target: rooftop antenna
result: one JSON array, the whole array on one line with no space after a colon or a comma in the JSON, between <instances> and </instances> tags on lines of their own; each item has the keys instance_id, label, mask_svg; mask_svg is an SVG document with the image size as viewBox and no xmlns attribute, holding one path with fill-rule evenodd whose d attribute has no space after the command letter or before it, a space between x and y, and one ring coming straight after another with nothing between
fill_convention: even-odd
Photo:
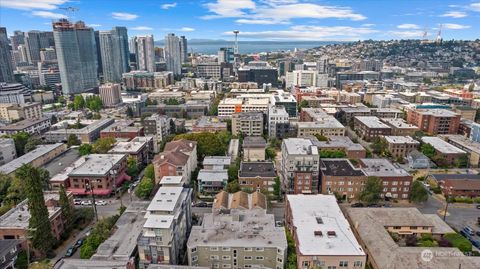
<instances>
[{"instance_id":1,"label":"rooftop antenna","mask_svg":"<svg viewBox=\"0 0 480 269\"><path fill-rule=\"evenodd\" d=\"M61 10L64 10L68 17L72 20L73 20L75 13L75 12L79 11L79 8L78 7L74 7L70 6L68 7L60 7Z\"/></svg>"}]
</instances>

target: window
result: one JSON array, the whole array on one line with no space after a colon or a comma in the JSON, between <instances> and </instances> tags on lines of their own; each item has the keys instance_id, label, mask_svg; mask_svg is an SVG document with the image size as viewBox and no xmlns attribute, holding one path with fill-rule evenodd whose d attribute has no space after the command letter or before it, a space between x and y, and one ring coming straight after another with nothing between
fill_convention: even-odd
<instances>
[{"instance_id":1,"label":"window","mask_svg":"<svg viewBox=\"0 0 480 269\"><path fill-rule=\"evenodd\" d=\"M328 266L327 269L336 269L336 266Z\"/></svg>"},{"instance_id":2,"label":"window","mask_svg":"<svg viewBox=\"0 0 480 269\"><path fill-rule=\"evenodd\" d=\"M192 261L194 262L198 260L198 256L192 256Z\"/></svg>"},{"instance_id":3,"label":"window","mask_svg":"<svg viewBox=\"0 0 480 269\"><path fill-rule=\"evenodd\" d=\"M303 261L303 267L309 267L309 261Z\"/></svg>"},{"instance_id":4,"label":"window","mask_svg":"<svg viewBox=\"0 0 480 269\"><path fill-rule=\"evenodd\" d=\"M217 255L211 255L210 258L212 260L218 260L219 258L219 256Z\"/></svg>"},{"instance_id":5,"label":"window","mask_svg":"<svg viewBox=\"0 0 480 269\"><path fill-rule=\"evenodd\" d=\"M363 269L363 262L361 261L355 261L354 263L354 267L362 267Z\"/></svg>"},{"instance_id":6,"label":"window","mask_svg":"<svg viewBox=\"0 0 480 269\"><path fill-rule=\"evenodd\" d=\"M244 248L244 251L250 251L248 252L252 251L252 248Z\"/></svg>"},{"instance_id":7,"label":"window","mask_svg":"<svg viewBox=\"0 0 480 269\"><path fill-rule=\"evenodd\" d=\"M279 258L277 258L277 262L282 263L283 263L283 259Z\"/></svg>"},{"instance_id":8,"label":"window","mask_svg":"<svg viewBox=\"0 0 480 269\"><path fill-rule=\"evenodd\" d=\"M252 268L252 265L248 264L245 264L244 267L246 269Z\"/></svg>"},{"instance_id":9,"label":"window","mask_svg":"<svg viewBox=\"0 0 480 269\"><path fill-rule=\"evenodd\" d=\"M246 256L245 255L244 260L252 260L252 257L250 256Z\"/></svg>"},{"instance_id":10,"label":"window","mask_svg":"<svg viewBox=\"0 0 480 269\"><path fill-rule=\"evenodd\" d=\"M339 263L339 267L348 267L348 261L340 261Z\"/></svg>"},{"instance_id":11,"label":"window","mask_svg":"<svg viewBox=\"0 0 480 269\"><path fill-rule=\"evenodd\" d=\"M222 268L231 268L231 265L229 264L223 264Z\"/></svg>"},{"instance_id":12,"label":"window","mask_svg":"<svg viewBox=\"0 0 480 269\"><path fill-rule=\"evenodd\" d=\"M211 246L210 251L218 251L218 247L212 247Z\"/></svg>"},{"instance_id":13,"label":"window","mask_svg":"<svg viewBox=\"0 0 480 269\"><path fill-rule=\"evenodd\" d=\"M258 256L257 255L256 260L264 260L264 257L262 256Z\"/></svg>"},{"instance_id":14,"label":"window","mask_svg":"<svg viewBox=\"0 0 480 269\"><path fill-rule=\"evenodd\" d=\"M259 252L265 251L264 250L264 248L256 248L255 250Z\"/></svg>"},{"instance_id":15,"label":"window","mask_svg":"<svg viewBox=\"0 0 480 269\"><path fill-rule=\"evenodd\" d=\"M230 248L228 247L224 247L223 246L222 251L230 251Z\"/></svg>"},{"instance_id":16,"label":"window","mask_svg":"<svg viewBox=\"0 0 480 269\"><path fill-rule=\"evenodd\" d=\"M197 251L197 248L195 247L191 249L191 252L194 253Z\"/></svg>"},{"instance_id":17,"label":"window","mask_svg":"<svg viewBox=\"0 0 480 269\"><path fill-rule=\"evenodd\" d=\"M227 255L223 255L225 256L222 256L222 260L230 260L231 258L231 257Z\"/></svg>"},{"instance_id":18,"label":"window","mask_svg":"<svg viewBox=\"0 0 480 269\"><path fill-rule=\"evenodd\" d=\"M215 264L214 263L213 268L219 268L219 264Z\"/></svg>"}]
</instances>

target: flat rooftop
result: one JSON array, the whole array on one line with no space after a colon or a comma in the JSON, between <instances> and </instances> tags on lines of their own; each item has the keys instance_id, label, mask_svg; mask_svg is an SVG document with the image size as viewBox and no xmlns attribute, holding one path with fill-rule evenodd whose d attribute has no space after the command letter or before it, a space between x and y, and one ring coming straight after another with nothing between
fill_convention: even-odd
<instances>
[{"instance_id":1,"label":"flat rooftop","mask_svg":"<svg viewBox=\"0 0 480 269\"><path fill-rule=\"evenodd\" d=\"M302 138L289 138L283 140L283 144L284 144L288 154L295 155L318 155L318 150L316 146L312 143L310 139Z\"/></svg>"},{"instance_id":2,"label":"flat rooftop","mask_svg":"<svg viewBox=\"0 0 480 269\"><path fill-rule=\"evenodd\" d=\"M146 148L147 142L145 141L131 141L127 142L117 142L114 146L109 152L110 153L118 153L135 154L139 153L145 146Z\"/></svg>"},{"instance_id":3,"label":"flat rooftop","mask_svg":"<svg viewBox=\"0 0 480 269\"><path fill-rule=\"evenodd\" d=\"M348 159L326 159L322 158L321 160L321 164L320 168L322 173L327 176L365 176L365 173L360 169L354 167Z\"/></svg>"},{"instance_id":4,"label":"flat rooftop","mask_svg":"<svg viewBox=\"0 0 480 269\"><path fill-rule=\"evenodd\" d=\"M28 204L28 200L26 199L21 202L13 208L8 211L1 216L0 217L0 229L24 229L28 228L31 215L29 211ZM59 207L47 207L48 212L50 217L51 217L62 209ZM48 200L55 197L52 195L44 195L44 200ZM55 198L58 200L58 193Z\"/></svg>"},{"instance_id":5,"label":"flat rooftop","mask_svg":"<svg viewBox=\"0 0 480 269\"><path fill-rule=\"evenodd\" d=\"M230 165L231 161L231 157L227 156L206 156L203 161L203 165L211 165L226 166Z\"/></svg>"},{"instance_id":6,"label":"flat rooftop","mask_svg":"<svg viewBox=\"0 0 480 269\"><path fill-rule=\"evenodd\" d=\"M411 137L412 136L384 136L385 140L389 143L394 144L420 144L420 142L419 142Z\"/></svg>"},{"instance_id":7,"label":"flat rooftop","mask_svg":"<svg viewBox=\"0 0 480 269\"><path fill-rule=\"evenodd\" d=\"M167 186L161 186L158 190L154 197L147 208L147 211L158 211L173 212L180 198L182 192L184 188L183 187Z\"/></svg>"},{"instance_id":8,"label":"flat rooftop","mask_svg":"<svg viewBox=\"0 0 480 269\"><path fill-rule=\"evenodd\" d=\"M374 116L356 116L355 118L368 128L371 129L388 129L391 127L385 124L386 123L381 122L379 118Z\"/></svg>"},{"instance_id":9,"label":"flat rooftop","mask_svg":"<svg viewBox=\"0 0 480 269\"><path fill-rule=\"evenodd\" d=\"M360 159L362 169L367 176L389 177L396 176L411 176L407 171L402 168L398 166L394 166L391 162L386 159Z\"/></svg>"},{"instance_id":10,"label":"flat rooftop","mask_svg":"<svg viewBox=\"0 0 480 269\"><path fill-rule=\"evenodd\" d=\"M419 109L415 110L420 114L427 115L429 115L437 117L455 117L461 115L459 114L454 112L446 109Z\"/></svg>"},{"instance_id":11,"label":"flat rooftop","mask_svg":"<svg viewBox=\"0 0 480 269\"><path fill-rule=\"evenodd\" d=\"M245 148L264 148L268 145L267 144L264 138L260 136L246 136L243 141L242 147Z\"/></svg>"},{"instance_id":12,"label":"flat rooftop","mask_svg":"<svg viewBox=\"0 0 480 269\"><path fill-rule=\"evenodd\" d=\"M403 119L399 118L381 118L380 120L385 123L389 125L393 128L400 129L413 129L417 130L420 129L416 126L415 125L406 123Z\"/></svg>"},{"instance_id":13,"label":"flat rooftop","mask_svg":"<svg viewBox=\"0 0 480 269\"><path fill-rule=\"evenodd\" d=\"M105 176L113 167L118 165L126 156L125 154L91 154L85 157L85 162L70 173L69 176Z\"/></svg>"},{"instance_id":14,"label":"flat rooftop","mask_svg":"<svg viewBox=\"0 0 480 269\"><path fill-rule=\"evenodd\" d=\"M8 163L1 166L0 169L0 173L9 174L14 172L24 164L33 162L35 160L47 154L52 151L62 147L66 147L64 143L56 143L54 144L45 144L39 145L33 150L13 160Z\"/></svg>"},{"instance_id":15,"label":"flat rooftop","mask_svg":"<svg viewBox=\"0 0 480 269\"><path fill-rule=\"evenodd\" d=\"M162 185L181 184L183 180L183 176L165 176L160 180L160 184Z\"/></svg>"},{"instance_id":16,"label":"flat rooftop","mask_svg":"<svg viewBox=\"0 0 480 269\"><path fill-rule=\"evenodd\" d=\"M321 150L323 148L344 148L347 150L365 150L362 145L358 143L354 143L348 136L330 136L329 138L328 136L328 141L319 141L315 138L312 140L315 145Z\"/></svg>"},{"instance_id":17,"label":"flat rooftop","mask_svg":"<svg viewBox=\"0 0 480 269\"><path fill-rule=\"evenodd\" d=\"M309 122L298 122L296 123L299 129L305 129L309 128L314 129L344 129L345 127L336 119L332 116L330 116L327 118L317 119L317 121Z\"/></svg>"},{"instance_id":18,"label":"flat rooftop","mask_svg":"<svg viewBox=\"0 0 480 269\"><path fill-rule=\"evenodd\" d=\"M334 195L306 195L301 194L297 195L287 195L287 200L291 210L293 226L296 232L298 242L297 249L302 255L319 256L366 256L365 252L357 241L348 222L339 207L336 199ZM334 232L335 235L328 235L329 232Z\"/></svg>"},{"instance_id":19,"label":"flat rooftop","mask_svg":"<svg viewBox=\"0 0 480 269\"><path fill-rule=\"evenodd\" d=\"M455 146L438 137L426 137L426 136L421 138L422 141L431 145L438 151L444 154L466 154L466 152Z\"/></svg>"},{"instance_id":20,"label":"flat rooftop","mask_svg":"<svg viewBox=\"0 0 480 269\"><path fill-rule=\"evenodd\" d=\"M202 246L221 247L262 247L269 248L276 247L286 250L287 246L287 242L284 227L275 227L274 214L266 214L265 209L252 209L248 210L233 211L229 214L223 214L219 212L207 214L205 214L201 225L197 226L193 226L187 244L189 248Z\"/></svg>"},{"instance_id":21,"label":"flat rooftop","mask_svg":"<svg viewBox=\"0 0 480 269\"><path fill-rule=\"evenodd\" d=\"M0 127L0 131L7 130L15 130L20 131L30 127L31 126L50 120L46 117L41 117L43 118L33 119L26 119L6 126Z\"/></svg>"},{"instance_id":22,"label":"flat rooftop","mask_svg":"<svg viewBox=\"0 0 480 269\"><path fill-rule=\"evenodd\" d=\"M457 248L451 248L437 247L433 248L419 247L400 247L391 237L385 227L400 226L425 226L432 227L432 234L440 234L452 231L443 224L437 224L443 221L436 215L424 215L419 212L417 208L353 208L347 207L346 213L351 222L355 224L354 228L358 235L359 239L367 249L369 254L369 259L373 259L379 268L392 269L401 269L424 268L447 269L457 268L468 269L473 269L480 268L480 258L464 256ZM422 252L427 249L439 253L447 253L450 255L436 255L430 260L426 260L422 259Z\"/></svg>"},{"instance_id":23,"label":"flat rooftop","mask_svg":"<svg viewBox=\"0 0 480 269\"><path fill-rule=\"evenodd\" d=\"M275 169L273 162L241 162L240 167L239 173L239 177L268 177L272 178L277 176Z\"/></svg>"},{"instance_id":24,"label":"flat rooftop","mask_svg":"<svg viewBox=\"0 0 480 269\"><path fill-rule=\"evenodd\" d=\"M201 169L198 174L198 175L197 179L204 182L223 182L227 180L228 180L228 173L226 169L212 170Z\"/></svg>"},{"instance_id":25,"label":"flat rooftop","mask_svg":"<svg viewBox=\"0 0 480 269\"><path fill-rule=\"evenodd\" d=\"M471 151L471 152L480 153L480 143L473 141L466 137L462 135L439 135L438 137L442 138L446 138L449 142L453 143L459 146L464 150Z\"/></svg>"},{"instance_id":26,"label":"flat rooftop","mask_svg":"<svg viewBox=\"0 0 480 269\"><path fill-rule=\"evenodd\" d=\"M147 219L144 225L143 226L144 228L159 229L168 229L172 224L174 220L175 216L173 215L158 215L150 214Z\"/></svg>"}]
</instances>

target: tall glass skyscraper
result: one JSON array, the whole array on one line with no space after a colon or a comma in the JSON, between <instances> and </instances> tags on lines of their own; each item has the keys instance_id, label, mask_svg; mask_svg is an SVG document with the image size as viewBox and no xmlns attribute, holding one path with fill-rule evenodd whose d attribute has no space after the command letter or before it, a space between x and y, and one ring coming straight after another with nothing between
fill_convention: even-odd
<instances>
[{"instance_id":1,"label":"tall glass skyscraper","mask_svg":"<svg viewBox=\"0 0 480 269\"><path fill-rule=\"evenodd\" d=\"M180 51L182 63L186 63L188 60L188 51L187 40L185 36L180 36Z\"/></svg>"},{"instance_id":2,"label":"tall glass skyscraper","mask_svg":"<svg viewBox=\"0 0 480 269\"><path fill-rule=\"evenodd\" d=\"M13 72L12 59L8 42L7 31L5 27L0 27L0 82L13 82L14 80Z\"/></svg>"},{"instance_id":3,"label":"tall glass skyscraper","mask_svg":"<svg viewBox=\"0 0 480 269\"><path fill-rule=\"evenodd\" d=\"M128 48L128 40L127 29L124 27L115 27L110 31L100 31L99 34L100 51L103 68L103 77L105 82L121 82L122 78L122 74L128 72L129 67L128 62L129 53Z\"/></svg>"},{"instance_id":4,"label":"tall glass skyscraper","mask_svg":"<svg viewBox=\"0 0 480 269\"><path fill-rule=\"evenodd\" d=\"M93 29L85 26L84 22L80 21L74 24L65 19L61 19L53 24L55 44L62 85L62 90L64 94L74 94L81 93L98 86L97 69L97 53L94 33Z\"/></svg>"},{"instance_id":5,"label":"tall glass skyscraper","mask_svg":"<svg viewBox=\"0 0 480 269\"><path fill-rule=\"evenodd\" d=\"M171 34L168 34L165 38L165 51L164 49L166 63L168 71L172 71L174 75L180 75L181 73L182 58L180 41L179 37L175 36L172 32Z\"/></svg>"},{"instance_id":6,"label":"tall glass skyscraper","mask_svg":"<svg viewBox=\"0 0 480 269\"><path fill-rule=\"evenodd\" d=\"M155 72L155 68L154 45L154 41L152 35L146 36L137 36L135 40L136 40L136 44L137 50L136 49L137 56L136 58L137 62L137 66L138 70L142 70L151 72Z\"/></svg>"}]
</instances>

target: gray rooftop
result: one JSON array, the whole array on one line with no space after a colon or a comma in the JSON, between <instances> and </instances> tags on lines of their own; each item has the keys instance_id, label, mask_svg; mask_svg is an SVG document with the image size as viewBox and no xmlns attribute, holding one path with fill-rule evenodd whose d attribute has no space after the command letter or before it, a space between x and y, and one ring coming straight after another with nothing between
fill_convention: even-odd
<instances>
[{"instance_id":1,"label":"gray rooftop","mask_svg":"<svg viewBox=\"0 0 480 269\"><path fill-rule=\"evenodd\" d=\"M206 156L203 161L203 165L211 165L226 166L230 165L231 159L231 157L227 156Z\"/></svg>"},{"instance_id":2,"label":"gray rooftop","mask_svg":"<svg viewBox=\"0 0 480 269\"><path fill-rule=\"evenodd\" d=\"M431 145L438 151L444 154L466 154L466 152L459 148L455 146L450 144L444 140L438 137L429 137L425 136L421 138L424 143L427 143Z\"/></svg>"},{"instance_id":3,"label":"gray rooftop","mask_svg":"<svg viewBox=\"0 0 480 269\"><path fill-rule=\"evenodd\" d=\"M398 176L411 176L408 172L402 168L398 166L394 166L391 162L386 159L360 159L362 170L369 176L385 177Z\"/></svg>"},{"instance_id":4,"label":"gray rooftop","mask_svg":"<svg viewBox=\"0 0 480 269\"><path fill-rule=\"evenodd\" d=\"M0 131L7 130L14 130L21 131L25 129L43 122L48 121L49 121L49 118L45 117L41 117L43 118L33 119L26 119L6 126L0 127Z\"/></svg>"},{"instance_id":5,"label":"gray rooftop","mask_svg":"<svg viewBox=\"0 0 480 269\"><path fill-rule=\"evenodd\" d=\"M379 118L374 116L356 116L355 119L356 119L366 126L371 129L378 128L387 129L391 128L389 126L382 122L381 122Z\"/></svg>"},{"instance_id":6,"label":"gray rooftop","mask_svg":"<svg viewBox=\"0 0 480 269\"><path fill-rule=\"evenodd\" d=\"M242 177L268 177L272 178L277 176L273 162L242 162L240 165L239 175L237 176Z\"/></svg>"},{"instance_id":7,"label":"gray rooftop","mask_svg":"<svg viewBox=\"0 0 480 269\"><path fill-rule=\"evenodd\" d=\"M295 155L318 155L318 150L316 146L312 143L310 139L302 138L289 138L283 140L283 144L284 144L288 154Z\"/></svg>"},{"instance_id":8,"label":"gray rooftop","mask_svg":"<svg viewBox=\"0 0 480 269\"><path fill-rule=\"evenodd\" d=\"M264 138L260 136L248 136L244 138L242 146L244 148L256 148L260 147L261 148L265 148L267 144Z\"/></svg>"},{"instance_id":9,"label":"gray rooftop","mask_svg":"<svg viewBox=\"0 0 480 269\"><path fill-rule=\"evenodd\" d=\"M184 188L179 186L161 186L158 190L149 205L146 211L158 211L173 212L177 205L181 196L181 194Z\"/></svg>"},{"instance_id":10,"label":"gray rooftop","mask_svg":"<svg viewBox=\"0 0 480 269\"><path fill-rule=\"evenodd\" d=\"M128 156L124 154L91 154L85 157L86 161L81 165L72 171L68 176L105 176L111 169L115 167L124 159Z\"/></svg>"},{"instance_id":11,"label":"gray rooftop","mask_svg":"<svg viewBox=\"0 0 480 269\"><path fill-rule=\"evenodd\" d=\"M216 170L211 170L201 169L198 174L197 180L204 182L224 182L228 180L228 173L226 169Z\"/></svg>"},{"instance_id":12,"label":"gray rooftop","mask_svg":"<svg viewBox=\"0 0 480 269\"><path fill-rule=\"evenodd\" d=\"M14 172L24 164L33 162L35 160L47 154L52 151L61 147L67 147L62 143L54 143L56 144L51 144L39 145L33 150L13 160L8 163L1 166L0 169L0 173L9 174Z\"/></svg>"},{"instance_id":13,"label":"gray rooftop","mask_svg":"<svg viewBox=\"0 0 480 269\"><path fill-rule=\"evenodd\" d=\"M384 137L388 143L395 144L419 144L421 143L409 136L384 136Z\"/></svg>"},{"instance_id":14,"label":"gray rooftop","mask_svg":"<svg viewBox=\"0 0 480 269\"><path fill-rule=\"evenodd\" d=\"M358 143L354 143L348 136L330 136L329 138L328 136L328 141L320 141L319 142L317 138L311 138L313 143L321 150L323 148L344 148L347 150L365 150L362 145Z\"/></svg>"}]
</instances>

